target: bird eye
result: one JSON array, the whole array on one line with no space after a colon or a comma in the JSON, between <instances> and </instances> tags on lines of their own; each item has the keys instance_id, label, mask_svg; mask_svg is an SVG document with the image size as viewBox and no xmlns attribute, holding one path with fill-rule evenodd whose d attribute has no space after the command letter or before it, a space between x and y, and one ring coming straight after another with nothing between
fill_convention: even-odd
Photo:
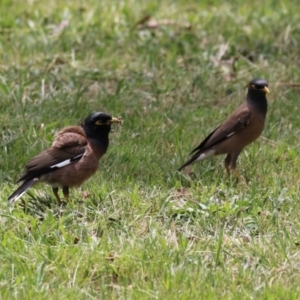
<instances>
[{"instance_id":1,"label":"bird eye","mask_svg":"<svg viewBox=\"0 0 300 300\"><path fill-rule=\"evenodd\" d=\"M95 123L95 125L103 125L102 121L98 120L96 120Z\"/></svg>"}]
</instances>

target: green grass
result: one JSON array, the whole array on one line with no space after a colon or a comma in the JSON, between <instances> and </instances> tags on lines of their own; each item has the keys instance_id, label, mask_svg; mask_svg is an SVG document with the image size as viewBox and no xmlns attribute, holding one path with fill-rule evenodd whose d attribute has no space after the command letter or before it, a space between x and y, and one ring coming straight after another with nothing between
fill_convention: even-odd
<instances>
[{"instance_id":1,"label":"green grass","mask_svg":"<svg viewBox=\"0 0 300 300\"><path fill-rule=\"evenodd\" d=\"M300 84L299 66L300 20L297 1L192 1L136 1L132 0L42 1L7 1L1 1L0 32L0 122L1 126L0 159L1 212L0 217L0 299L300 299L300 264L299 141L300 129L299 106L299 86L293 87L282 82ZM80 188L71 190L73 202L60 209L48 185L40 185L28 193L16 205L8 205L7 198L17 186L13 183L21 174L27 161L51 144L54 134L64 126L79 124L91 111L103 111L123 118L123 125L114 128L108 153L101 159L99 172ZM238 169L248 180L248 185L237 183L234 177L228 179L223 168L223 156L193 166L194 177L190 178L175 172L195 146L244 99L246 83L256 77L267 78L271 91L266 126L261 138L243 151L239 158ZM147 15L158 25L151 30L139 22Z\"/></svg>"}]
</instances>

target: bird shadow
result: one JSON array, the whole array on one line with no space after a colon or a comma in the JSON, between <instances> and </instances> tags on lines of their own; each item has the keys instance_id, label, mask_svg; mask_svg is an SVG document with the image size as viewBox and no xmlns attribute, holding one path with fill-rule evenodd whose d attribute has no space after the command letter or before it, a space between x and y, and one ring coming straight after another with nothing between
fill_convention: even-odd
<instances>
[{"instance_id":1,"label":"bird shadow","mask_svg":"<svg viewBox=\"0 0 300 300\"><path fill-rule=\"evenodd\" d=\"M207 174L209 174L210 179L212 175L214 179L214 180L221 184L221 183L225 183L228 186L237 187L241 186L245 186L247 187L250 183L251 182L249 177L245 175L240 175L239 179L234 173L233 175L233 173L229 176L222 171L218 172L213 168L211 170L201 173L197 171L192 171L190 168L188 171L184 172L176 172L176 175L183 185L184 186L190 186L195 182L201 181L205 186L208 182L207 181Z\"/></svg>"},{"instance_id":2,"label":"bird shadow","mask_svg":"<svg viewBox=\"0 0 300 300\"><path fill-rule=\"evenodd\" d=\"M27 192L29 199L24 200L23 198L19 203L19 207L24 213L35 217L42 221L43 220L44 220L49 211L53 214L54 217L60 218L63 214L68 203L64 201L63 201L59 203L48 196L42 197L38 197L33 194L34 193L28 192Z\"/></svg>"}]
</instances>

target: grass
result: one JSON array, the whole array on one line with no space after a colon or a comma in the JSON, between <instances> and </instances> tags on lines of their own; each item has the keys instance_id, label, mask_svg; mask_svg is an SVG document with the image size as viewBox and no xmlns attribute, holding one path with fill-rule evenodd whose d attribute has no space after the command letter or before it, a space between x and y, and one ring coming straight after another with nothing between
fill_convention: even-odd
<instances>
[{"instance_id":1,"label":"grass","mask_svg":"<svg viewBox=\"0 0 300 300\"><path fill-rule=\"evenodd\" d=\"M1 133L0 178L2 205L0 219L0 291L1 299L299 299L300 262L299 145L300 121L298 113L299 87L300 76L299 69L299 18L296 1L204 1L93 1L14 1L1 1L0 34L0 114ZM80 188L71 190L73 201L61 209L56 203L50 187L40 185L28 193L15 206L8 205L7 198L16 187L13 183L23 171L25 162L50 145L54 134L65 125L77 124L92 111L104 111L124 118L124 125L113 129L109 150L100 162L100 171ZM226 177L221 156L194 166L193 179L175 172L195 146L244 99L246 83L256 77L267 78L271 92L266 126L262 137L239 156L238 169L249 181L247 186ZM150 17L154 28L147 27L146 15Z\"/></svg>"}]
</instances>

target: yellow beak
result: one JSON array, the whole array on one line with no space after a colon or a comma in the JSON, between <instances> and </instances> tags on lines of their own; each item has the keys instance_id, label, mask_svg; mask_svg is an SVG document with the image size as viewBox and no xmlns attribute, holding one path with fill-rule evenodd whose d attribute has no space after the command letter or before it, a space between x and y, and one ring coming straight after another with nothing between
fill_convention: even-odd
<instances>
[{"instance_id":1,"label":"yellow beak","mask_svg":"<svg viewBox=\"0 0 300 300\"><path fill-rule=\"evenodd\" d=\"M265 86L263 90L265 93L270 93L270 89L269 91L268 87Z\"/></svg>"},{"instance_id":2,"label":"yellow beak","mask_svg":"<svg viewBox=\"0 0 300 300\"><path fill-rule=\"evenodd\" d=\"M109 122L110 124L117 123L122 123L122 118L120 117L117 118L113 117Z\"/></svg>"}]
</instances>

